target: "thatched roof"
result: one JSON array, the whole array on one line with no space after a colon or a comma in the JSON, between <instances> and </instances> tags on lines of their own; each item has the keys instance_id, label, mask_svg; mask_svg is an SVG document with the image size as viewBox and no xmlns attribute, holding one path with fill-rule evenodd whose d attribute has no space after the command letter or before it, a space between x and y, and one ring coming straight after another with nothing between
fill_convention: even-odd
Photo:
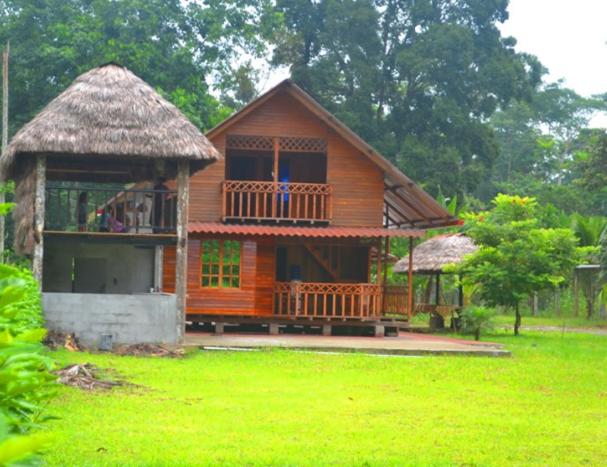
<instances>
[{"instance_id":1,"label":"thatched roof","mask_svg":"<svg viewBox=\"0 0 607 467\"><path fill-rule=\"evenodd\" d=\"M220 158L220 154L202 133L172 104L159 95L154 89L126 68L115 64L107 64L80 75L66 90L53 100L31 121L22 127L13 138L0 160L0 172L9 178L16 176L16 162L21 154L38 153L89 156L109 156L166 159L187 159L200 166Z\"/></svg>"},{"instance_id":2,"label":"thatched roof","mask_svg":"<svg viewBox=\"0 0 607 467\"><path fill-rule=\"evenodd\" d=\"M424 274L440 273L446 265L459 263L463 260L464 256L475 252L478 248L473 242L471 238L461 233L454 234L445 234L435 236L413 248L413 272ZM393 271L397 273L404 273L408 272L408 268L409 256L407 255L394 265Z\"/></svg>"}]
</instances>

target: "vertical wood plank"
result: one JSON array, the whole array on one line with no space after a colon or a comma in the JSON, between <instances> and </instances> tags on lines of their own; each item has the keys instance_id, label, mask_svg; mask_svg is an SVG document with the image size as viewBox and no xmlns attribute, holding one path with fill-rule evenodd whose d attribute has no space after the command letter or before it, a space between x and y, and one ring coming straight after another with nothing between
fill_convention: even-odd
<instances>
[{"instance_id":1,"label":"vertical wood plank","mask_svg":"<svg viewBox=\"0 0 607 467\"><path fill-rule=\"evenodd\" d=\"M413 300L413 237L409 237L409 248L408 271L408 293L407 300L408 302L407 307L407 311L408 321L411 321L414 303Z\"/></svg>"}]
</instances>

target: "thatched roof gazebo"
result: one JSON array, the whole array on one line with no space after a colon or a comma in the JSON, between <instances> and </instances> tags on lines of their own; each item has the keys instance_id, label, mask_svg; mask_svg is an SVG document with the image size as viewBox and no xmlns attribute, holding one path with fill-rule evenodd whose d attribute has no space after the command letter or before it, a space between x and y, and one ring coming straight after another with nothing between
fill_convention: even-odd
<instances>
[{"instance_id":1,"label":"thatched roof gazebo","mask_svg":"<svg viewBox=\"0 0 607 467\"><path fill-rule=\"evenodd\" d=\"M454 312L454 307L449 305L442 305L440 298L440 277L447 265L460 263L466 255L473 253L479 249L471 238L461 233L448 233L432 237L413 248L411 267L413 274L429 275L427 301L429 302L429 293L433 276L435 280L434 293L435 291L434 303L424 303L416 305L416 310L438 314L444 317ZM409 254L396 263L393 269L394 273L409 273ZM458 295L458 303L457 308L461 308L464 302L463 291L460 284Z\"/></svg>"},{"instance_id":2,"label":"thatched roof gazebo","mask_svg":"<svg viewBox=\"0 0 607 467\"><path fill-rule=\"evenodd\" d=\"M46 185L47 180L59 182L87 182L97 184L123 185L128 183L177 178L177 188L171 201L176 205L176 220L171 235L163 235L177 244L176 287L179 326L183 329L185 302L187 251L187 218L190 174L223 157L196 126L192 124L182 112L131 71L119 65L110 63L91 70L77 77L71 85L17 132L0 158L0 177L16 181L15 238L15 251L19 254L33 255L33 274L42 284L42 268L44 253L44 236L61 233L63 241L93 241L93 233L85 230L58 232L45 231L45 207L51 193L59 188ZM110 235L100 231L94 233L99 241L118 242L120 234ZM72 214L74 210L68 194L66 213ZM147 197L162 197L164 193L150 192ZM149 241L158 245L160 234Z\"/></svg>"},{"instance_id":3,"label":"thatched roof gazebo","mask_svg":"<svg viewBox=\"0 0 607 467\"><path fill-rule=\"evenodd\" d=\"M413 250L413 272L417 274L439 274L443 272L444 267L450 264L459 264L467 254L474 253L478 248L470 237L460 233L451 233L434 236L418 245ZM396 273L407 273L409 260L409 256L407 255L396 263L393 270Z\"/></svg>"},{"instance_id":4,"label":"thatched roof gazebo","mask_svg":"<svg viewBox=\"0 0 607 467\"><path fill-rule=\"evenodd\" d=\"M31 254L35 243L33 224L36 171L35 164L36 156L45 156L45 177L50 180L73 180L99 182L125 182L151 180L158 175L173 179L177 174L177 161L184 161L190 165L190 171L195 171L220 158L220 154L202 133L174 106L128 69L115 64L107 64L91 70L79 76L71 85L17 132L0 158L0 173L4 179L13 179L16 183L16 197L18 205L13 214L15 221L15 251L21 254Z\"/></svg>"}]
</instances>

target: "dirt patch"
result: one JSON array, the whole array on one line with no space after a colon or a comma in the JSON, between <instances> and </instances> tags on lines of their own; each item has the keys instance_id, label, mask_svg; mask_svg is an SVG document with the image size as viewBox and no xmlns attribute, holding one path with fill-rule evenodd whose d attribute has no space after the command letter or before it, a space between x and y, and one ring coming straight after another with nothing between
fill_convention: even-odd
<instances>
[{"instance_id":1,"label":"dirt patch","mask_svg":"<svg viewBox=\"0 0 607 467\"><path fill-rule=\"evenodd\" d=\"M136 344L132 345L119 347L115 351L116 354L121 355L153 357L161 357L180 358L184 356L184 350L180 348L171 348L167 346L152 344Z\"/></svg>"},{"instance_id":2,"label":"dirt patch","mask_svg":"<svg viewBox=\"0 0 607 467\"><path fill-rule=\"evenodd\" d=\"M124 381L118 380L111 380L101 379L99 370L95 365L88 363L83 364L75 364L69 365L55 372L58 377L58 382L62 384L86 390L105 389L111 389L116 386L131 384Z\"/></svg>"}]
</instances>

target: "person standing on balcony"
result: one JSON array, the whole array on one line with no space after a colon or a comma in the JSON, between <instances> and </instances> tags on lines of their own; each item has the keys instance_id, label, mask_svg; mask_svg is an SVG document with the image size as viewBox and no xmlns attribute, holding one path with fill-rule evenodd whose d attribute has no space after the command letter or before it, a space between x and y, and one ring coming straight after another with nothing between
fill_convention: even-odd
<instances>
[{"instance_id":1,"label":"person standing on balcony","mask_svg":"<svg viewBox=\"0 0 607 467\"><path fill-rule=\"evenodd\" d=\"M88 204L88 196L87 192L81 192L79 196L77 208L76 213L78 227L78 231L83 232L87 231L87 226Z\"/></svg>"}]
</instances>

